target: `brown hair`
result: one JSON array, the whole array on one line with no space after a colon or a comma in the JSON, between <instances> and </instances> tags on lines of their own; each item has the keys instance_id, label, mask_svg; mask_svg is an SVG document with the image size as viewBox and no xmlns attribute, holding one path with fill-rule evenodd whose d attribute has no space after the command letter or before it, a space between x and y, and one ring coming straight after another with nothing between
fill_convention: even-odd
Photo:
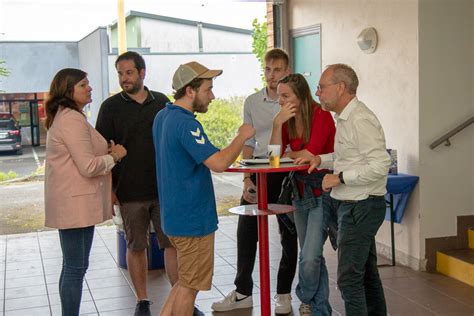
<instances>
[{"instance_id":1,"label":"brown hair","mask_svg":"<svg viewBox=\"0 0 474 316\"><path fill-rule=\"evenodd\" d=\"M287 67L289 66L289 57L286 51L283 50L279 48L275 48L266 52L264 59L266 63L271 60L279 60L279 59L284 61Z\"/></svg>"},{"instance_id":2,"label":"brown hair","mask_svg":"<svg viewBox=\"0 0 474 316\"><path fill-rule=\"evenodd\" d=\"M175 100L177 100L183 97L186 93L186 89L187 87L191 87L193 90L198 91L200 87L205 79L203 78L197 78L195 79L194 79L183 87L176 91L173 96Z\"/></svg>"},{"instance_id":3,"label":"brown hair","mask_svg":"<svg viewBox=\"0 0 474 316\"><path fill-rule=\"evenodd\" d=\"M282 83L288 85L292 90L301 103L300 107L302 115L303 127L303 143L308 143L310 138L311 132L311 128L313 113L313 105L315 104L319 106L319 104L315 102L313 98L308 84L306 80L303 75L297 73L295 74L290 74L284 77L278 81L278 84ZM288 120L288 130L290 138L297 138L296 121L294 117L293 117Z\"/></svg>"},{"instance_id":4,"label":"brown hair","mask_svg":"<svg viewBox=\"0 0 474 316\"><path fill-rule=\"evenodd\" d=\"M60 106L66 107L82 113L78 106L73 99L74 86L86 77L87 73L81 70L72 68L66 68L59 71L54 77L51 83L48 97L45 103L45 109L46 115L45 126L47 130L52 126L55 116L57 113Z\"/></svg>"}]
</instances>

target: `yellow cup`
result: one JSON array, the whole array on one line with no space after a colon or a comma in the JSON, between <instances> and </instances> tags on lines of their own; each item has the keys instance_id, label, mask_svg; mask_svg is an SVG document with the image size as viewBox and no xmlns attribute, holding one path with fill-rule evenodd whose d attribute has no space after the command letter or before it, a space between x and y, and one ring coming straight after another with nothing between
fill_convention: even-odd
<instances>
[{"instance_id":1,"label":"yellow cup","mask_svg":"<svg viewBox=\"0 0 474 316\"><path fill-rule=\"evenodd\" d=\"M279 167L280 165L280 145L268 145L268 149L269 163L271 167Z\"/></svg>"},{"instance_id":2,"label":"yellow cup","mask_svg":"<svg viewBox=\"0 0 474 316\"><path fill-rule=\"evenodd\" d=\"M269 159L269 163L271 167L279 167L280 165L280 157L278 156L270 156Z\"/></svg>"}]
</instances>

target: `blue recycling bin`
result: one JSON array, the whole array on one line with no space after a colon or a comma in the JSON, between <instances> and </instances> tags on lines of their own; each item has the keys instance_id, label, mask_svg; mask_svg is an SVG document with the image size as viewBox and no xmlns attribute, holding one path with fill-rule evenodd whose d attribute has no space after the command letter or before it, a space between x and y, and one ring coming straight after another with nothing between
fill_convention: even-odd
<instances>
[{"instance_id":1,"label":"blue recycling bin","mask_svg":"<svg viewBox=\"0 0 474 316\"><path fill-rule=\"evenodd\" d=\"M148 265L148 270L163 269L164 267L164 255L163 251L159 248L157 239L155 231L149 234L149 246L147 251ZM117 233L117 243L118 263L121 268L127 269L126 256L127 249L125 235L124 231L118 228Z\"/></svg>"}]
</instances>

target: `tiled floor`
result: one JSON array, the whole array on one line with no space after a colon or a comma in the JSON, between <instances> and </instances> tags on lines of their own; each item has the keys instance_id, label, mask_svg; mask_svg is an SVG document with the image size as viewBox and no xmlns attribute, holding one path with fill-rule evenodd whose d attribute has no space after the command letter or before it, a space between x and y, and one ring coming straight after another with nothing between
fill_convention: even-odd
<instances>
[{"instance_id":1,"label":"tiled floor","mask_svg":"<svg viewBox=\"0 0 474 316\"><path fill-rule=\"evenodd\" d=\"M58 291L58 281L61 263L61 256L57 231L16 235L0 235L0 310L5 315L60 315L60 305ZM390 315L474 315L474 288L441 275L418 272L402 267L380 267L389 311ZM81 313L86 315L133 315L135 300L127 271L117 267L116 234L115 227L98 227L96 231L89 270L86 276L81 309ZM215 274L211 291L199 293L197 302L201 310L210 315L212 302L221 298L234 288L233 284L236 268L236 244L235 240L237 218L233 216L220 218L220 228L216 236ZM162 270L154 270L149 272L149 297L155 302L152 306L153 315L157 316L170 288ZM331 302L335 316L344 314L343 303L335 284L336 262L336 254L327 246L325 253L330 273L331 293ZM275 281L280 252L276 221L270 218L271 289L275 292ZM256 285L254 289L254 308L218 314L223 316L234 315L259 315L258 264L253 275ZM293 309L297 316L299 303L293 294Z\"/></svg>"}]
</instances>

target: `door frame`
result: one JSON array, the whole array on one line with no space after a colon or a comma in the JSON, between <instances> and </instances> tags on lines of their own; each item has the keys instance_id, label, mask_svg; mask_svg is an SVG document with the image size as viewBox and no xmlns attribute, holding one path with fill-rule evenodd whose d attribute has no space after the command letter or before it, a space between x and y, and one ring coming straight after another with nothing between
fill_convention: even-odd
<instances>
[{"instance_id":1,"label":"door frame","mask_svg":"<svg viewBox=\"0 0 474 316\"><path fill-rule=\"evenodd\" d=\"M309 35L318 34L318 32L321 38L321 24L314 24L316 25L312 25L298 28L290 30L289 32L290 38L289 43L289 47L290 65L293 66L294 64L294 54L293 39L299 37ZM320 45L320 63L322 67L322 45Z\"/></svg>"}]
</instances>

